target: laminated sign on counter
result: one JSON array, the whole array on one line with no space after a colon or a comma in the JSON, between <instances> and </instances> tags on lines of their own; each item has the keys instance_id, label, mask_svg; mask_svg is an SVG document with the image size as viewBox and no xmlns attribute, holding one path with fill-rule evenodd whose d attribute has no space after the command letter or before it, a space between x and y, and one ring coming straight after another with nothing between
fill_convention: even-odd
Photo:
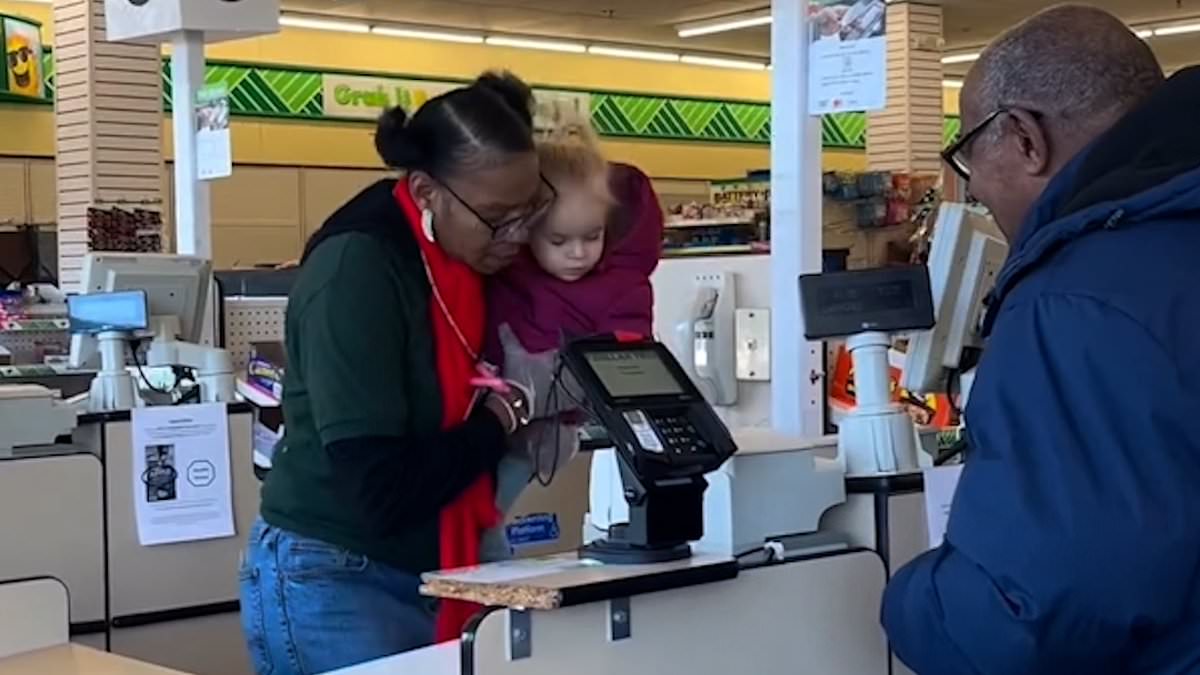
<instances>
[{"instance_id":1,"label":"laminated sign on counter","mask_svg":"<svg viewBox=\"0 0 1200 675\"><path fill-rule=\"evenodd\" d=\"M207 404L137 408L132 411L133 494L139 544L145 546L231 537L235 535L233 512L229 432L226 404Z\"/></svg>"}]
</instances>

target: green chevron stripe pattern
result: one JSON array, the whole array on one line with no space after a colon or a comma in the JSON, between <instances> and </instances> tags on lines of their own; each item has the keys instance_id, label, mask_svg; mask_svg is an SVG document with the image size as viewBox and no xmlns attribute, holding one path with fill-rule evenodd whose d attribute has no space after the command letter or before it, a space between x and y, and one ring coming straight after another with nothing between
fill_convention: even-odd
<instances>
[{"instance_id":1,"label":"green chevron stripe pattern","mask_svg":"<svg viewBox=\"0 0 1200 675\"><path fill-rule=\"evenodd\" d=\"M590 92L591 118L597 132L604 136L688 141L769 144L771 136L771 112L769 103L761 103L664 97L649 95ZM209 63L205 79L207 84L224 84L230 94L232 113L244 116L262 116L319 120L325 118L324 95L324 76L321 72L225 63ZM862 149L866 147L867 114L862 113L838 113L822 117L822 140L825 148ZM48 103L53 100L55 80L53 55L47 51L43 62ZM944 143L949 146L961 131L961 121L956 115L945 118ZM164 106L168 111L172 107L170 63L163 61Z\"/></svg>"}]
</instances>

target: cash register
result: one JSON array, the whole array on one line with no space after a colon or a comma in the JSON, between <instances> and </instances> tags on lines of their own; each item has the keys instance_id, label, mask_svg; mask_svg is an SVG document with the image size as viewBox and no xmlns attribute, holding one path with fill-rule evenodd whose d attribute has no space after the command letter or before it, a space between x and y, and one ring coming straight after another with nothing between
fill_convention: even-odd
<instances>
[{"instance_id":1,"label":"cash register","mask_svg":"<svg viewBox=\"0 0 1200 675\"><path fill-rule=\"evenodd\" d=\"M613 336L575 340L562 351L563 363L580 387L587 410L606 429L616 451L625 500L629 503L629 522L610 525L607 536L583 547L580 556L612 564L645 564L684 559L691 555L690 543L703 537L705 474L718 468L738 450L730 433L667 348L654 340Z\"/></svg>"}]
</instances>

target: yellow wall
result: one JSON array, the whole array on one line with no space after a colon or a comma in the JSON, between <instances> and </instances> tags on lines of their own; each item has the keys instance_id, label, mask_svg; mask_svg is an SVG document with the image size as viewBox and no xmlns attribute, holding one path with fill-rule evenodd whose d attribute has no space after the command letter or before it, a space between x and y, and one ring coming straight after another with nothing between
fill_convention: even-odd
<instances>
[{"instance_id":1,"label":"yellow wall","mask_svg":"<svg viewBox=\"0 0 1200 675\"><path fill-rule=\"evenodd\" d=\"M206 50L209 58L327 69L342 69L427 76L434 78L469 78L488 68L509 68L534 85L590 89L603 89L715 98L769 100L770 73L755 72L474 45L463 45L287 28L280 35L213 45ZM242 120L233 122L235 162L244 163L319 166L372 167L379 165L372 146L370 125ZM653 176L706 179L742 176L748 170L769 168L769 150L763 146L631 140L610 140L603 144L612 159L636 164ZM53 156L53 138L49 107L0 106L0 154ZM0 11L43 20L46 42L54 42L49 9L46 5L0 0ZM824 154L825 169L858 170L865 168L864 153L857 151L829 151ZM169 122L164 144L170 145Z\"/></svg>"}]
</instances>

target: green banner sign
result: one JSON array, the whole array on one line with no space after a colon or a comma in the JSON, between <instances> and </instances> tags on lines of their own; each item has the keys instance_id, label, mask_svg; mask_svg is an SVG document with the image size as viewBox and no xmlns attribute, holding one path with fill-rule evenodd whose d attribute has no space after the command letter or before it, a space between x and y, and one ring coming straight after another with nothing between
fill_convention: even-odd
<instances>
[{"instance_id":1,"label":"green banner sign","mask_svg":"<svg viewBox=\"0 0 1200 675\"><path fill-rule=\"evenodd\" d=\"M234 116L323 121L373 121L385 107L398 105L411 109L437 95L464 83L460 81L346 72L325 72L285 67L225 62L208 62L206 84L223 84L229 93L231 111ZM535 88L539 125L554 116L563 105L588 110L594 127L601 136L640 139L768 145L771 139L769 103L655 95L651 94L545 88ZM822 116L822 137L825 148L861 150L866 148L867 115L860 113L839 113ZM52 103L54 86L53 60L48 53L42 60L45 87L40 102ZM169 61L163 61L164 108L171 109L171 77ZM958 117L946 117L943 138L948 145L957 134L960 126Z\"/></svg>"}]
</instances>

